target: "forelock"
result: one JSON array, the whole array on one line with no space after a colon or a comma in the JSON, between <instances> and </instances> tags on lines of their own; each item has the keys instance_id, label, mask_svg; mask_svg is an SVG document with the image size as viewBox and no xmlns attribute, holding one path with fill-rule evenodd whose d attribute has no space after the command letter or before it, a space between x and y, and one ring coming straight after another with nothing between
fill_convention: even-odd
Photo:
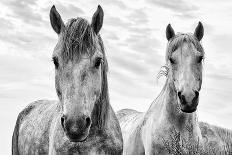
<instances>
[{"instance_id":1,"label":"forelock","mask_svg":"<svg viewBox=\"0 0 232 155\"><path fill-rule=\"evenodd\" d=\"M185 43L189 43L193 44L196 49L204 55L204 50L201 44L193 34L189 33L177 33L175 37L171 39L169 43L168 44L167 48L166 59L167 59L171 56L172 52L174 52L177 48L181 46Z\"/></svg>"},{"instance_id":2,"label":"forelock","mask_svg":"<svg viewBox=\"0 0 232 155\"><path fill-rule=\"evenodd\" d=\"M62 58L64 61L76 59L80 59L80 57L84 55L88 55L90 57L93 55L96 50L98 38L96 34L93 31L90 24L89 25L88 21L82 18L76 18L68 21L67 25L66 23L66 28L63 34L62 35L63 49L61 53Z\"/></svg>"}]
</instances>

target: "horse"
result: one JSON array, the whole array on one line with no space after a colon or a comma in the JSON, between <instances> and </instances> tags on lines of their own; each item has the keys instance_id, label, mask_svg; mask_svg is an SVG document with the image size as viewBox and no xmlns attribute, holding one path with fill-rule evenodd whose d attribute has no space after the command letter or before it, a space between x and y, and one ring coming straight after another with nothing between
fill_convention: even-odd
<instances>
[{"instance_id":1,"label":"horse","mask_svg":"<svg viewBox=\"0 0 232 155\"><path fill-rule=\"evenodd\" d=\"M55 68L55 83L56 91L59 101L43 100L35 101L27 106L24 110L19 113L16 123L12 139L12 154L16 155L50 154L48 155L58 154L99 155L118 155L122 154L123 146L122 136L120 126L115 113L112 108L109 102L107 75L108 66L103 43L99 32L102 27L104 14L100 4L92 18L91 25L86 19L78 17L70 19L65 25L54 4L50 10L50 22L53 29L58 35L58 41L54 49L52 58Z\"/></svg>"},{"instance_id":2,"label":"horse","mask_svg":"<svg viewBox=\"0 0 232 155\"><path fill-rule=\"evenodd\" d=\"M153 101L148 110L144 113L129 109L123 109L117 112L117 116L119 120L123 136L124 144L123 154L126 155L159 155L172 153L173 154L184 154L189 151L191 154L195 147L196 148L195 152L202 154L201 150L206 150L205 148L210 145L214 148L222 151L227 141L228 143L232 144L232 132L223 128L215 127L203 122L198 122L197 114L197 110L199 99L199 93L201 89L202 81L202 76L203 62L205 53L201 43L204 33L203 23L199 22L194 33L176 33L169 23L166 29L166 37L168 41L165 59L166 64L158 75L164 75L167 77L163 88L157 98ZM189 150L189 145L194 147Z\"/></svg>"}]
</instances>

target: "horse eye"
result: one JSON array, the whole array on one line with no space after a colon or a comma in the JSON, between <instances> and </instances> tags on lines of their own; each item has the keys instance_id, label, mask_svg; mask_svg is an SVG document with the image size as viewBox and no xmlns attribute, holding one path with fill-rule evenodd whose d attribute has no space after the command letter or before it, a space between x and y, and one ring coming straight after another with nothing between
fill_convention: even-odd
<instances>
[{"instance_id":1,"label":"horse eye","mask_svg":"<svg viewBox=\"0 0 232 155\"><path fill-rule=\"evenodd\" d=\"M171 64L175 64L175 60L174 59L170 57L169 59L171 63Z\"/></svg>"},{"instance_id":2,"label":"horse eye","mask_svg":"<svg viewBox=\"0 0 232 155\"><path fill-rule=\"evenodd\" d=\"M173 52L177 50L178 46L177 45L173 46L173 47L171 51Z\"/></svg>"},{"instance_id":3,"label":"horse eye","mask_svg":"<svg viewBox=\"0 0 232 155\"><path fill-rule=\"evenodd\" d=\"M103 59L99 57L99 59L98 57L95 61L94 67L98 69L99 67L103 61Z\"/></svg>"},{"instance_id":4,"label":"horse eye","mask_svg":"<svg viewBox=\"0 0 232 155\"><path fill-rule=\"evenodd\" d=\"M201 56L197 58L197 62L200 63L201 63L204 57L202 56Z\"/></svg>"},{"instance_id":5,"label":"horse eye","mask_svg":"<svg viewBox=\"0 0 232 155\"><path fill-rule=\"evenodd\" d=\"M56 69L59 67L58 57L57 59L57 57L53 57L52 59Z\"/></svg>"}]
</instances>

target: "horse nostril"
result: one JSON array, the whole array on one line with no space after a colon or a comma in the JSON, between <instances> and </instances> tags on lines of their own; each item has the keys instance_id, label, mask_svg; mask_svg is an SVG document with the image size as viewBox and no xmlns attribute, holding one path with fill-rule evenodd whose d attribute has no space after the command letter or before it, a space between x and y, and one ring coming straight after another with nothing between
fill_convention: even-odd
<instances>
[{"instance_id":1,"label":"horse nostril","mask_svg":"<svg viewBox=\"0 0 232 155\"><path fill-rule=\"evenodd\" d=\"M61 124L64 129L65 116L63 114L61 117Z\"/></svg>"},{"instance_id":2,"label":"horse nostril","mask_svg":"<svg viewBox=\"0 0 232 155\"><path fill-rule=\"evenodd\" d=\"M199 92L197 91L195 91L195 98L198 98L199 96Z\"/></svg>"},{"instance_id":3,"label":"horse nostril","mask_svg":"<svg viewBox=\"0 0 232 155\"><path fill-rule=\"evenodd\" d=\"M91 121L90 117L86 117L86 128L88 128L90 126L91 122Z\"/></svg>"},{"instance_id":4,"label":"horse nostril","mask_svg":"<svg viewBox=\"0 0 232 155\"><path fill-rule=\"evenodd\" d=\"M179 99L181 99L181 92L179 90L178 95Z\"/></svg>"},{"instance_id":5,"label":"horse nostril","mask_svg":"<svg viewBox=\"0 0 232 155\"><path fill-rule=\"evenodd\" d=\"M182 94L179 90L178 95L179 99L181 103L182 104L186 104L187 103L184 95L182 95Z\"/></svg>"},{"instance_id":6,"label":"horse nostril","mask_svg":"<svg viewBox=\"0 0 232 155\"><path fill-rule=\"evenodd\" d=\"M193 91L195 92L195 96L192 101L192 103L197 104L197 102L199 98L199 91Z\"/></svg>"}]
</instances>

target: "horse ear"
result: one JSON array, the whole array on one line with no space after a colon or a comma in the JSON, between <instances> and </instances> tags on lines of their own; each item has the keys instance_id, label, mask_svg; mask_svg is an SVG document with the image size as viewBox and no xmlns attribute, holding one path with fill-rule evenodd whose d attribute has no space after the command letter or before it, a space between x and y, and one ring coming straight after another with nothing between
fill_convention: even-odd
<instances>
[{"instance_id":1,"label":"horse ear","mask_svg":"<svg viewBox=\"0 0 232 155\"><path fill-rule=\"evenodd\" d=\"M199 21L198 25L195 30L194 35L199 41L203 38L204 33L204 29L202 23L200 22Z\"/></svg>"},{"instance_id":2,"label":"horse ear","mask_svg":"<svg viewBox=\"0 0 232 155\"><path fill-rule=\"evenodd\" d=\"M167 28L166 29L166 37L168 41L175 36L175 34L174 30L171 26L171 24L168 24Z\"/></svg>"},{"instance_id":3,"label":"horse ear","mask_svg":"<svg viewBox=\"0 0 232 155\"><path fill-rule=\"evenodd\" d=\"M62 20L60 15L57 11L54 5L53 5L51 9L50 10L50 22L52 27L57 34L60 34L61 31L65 26Z\"/></svg>"},{"instance_id":4,"label":"horse ear","mask_svg":"<svg viewBox=\"0 0 232 155\"><path fill-rule=\"evenodd\" d=\"M91 25L95 33L98 34L103 24L103 20L104 14L103 10L99 4L96 12L95 12L92 18L92 20Z\"/></svg>"}]
</instances>

